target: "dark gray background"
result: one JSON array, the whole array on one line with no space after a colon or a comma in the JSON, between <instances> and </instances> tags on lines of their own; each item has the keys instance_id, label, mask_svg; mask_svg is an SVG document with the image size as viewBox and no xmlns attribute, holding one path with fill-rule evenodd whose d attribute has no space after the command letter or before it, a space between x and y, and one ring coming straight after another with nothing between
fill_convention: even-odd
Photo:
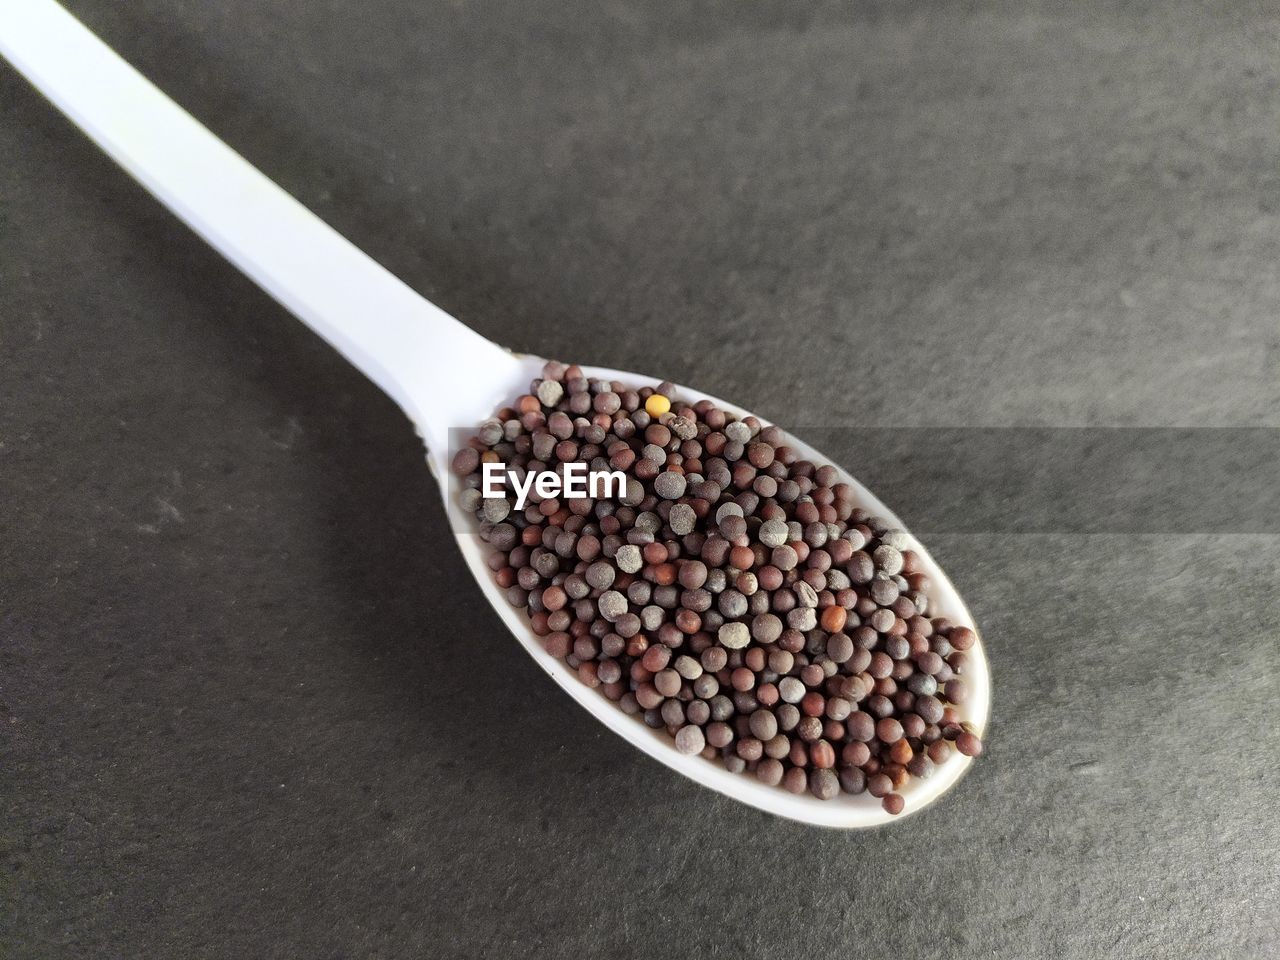
<instances>
[{"instance_id":1,"label":"dark gray background","mask_svg":"<svg viewBox=\"0 0 1280 960\"><path fill-rule=\"evenodd\" d=\"M918 817L873 833L829 833L770 818L686 783L599 729L543 678L485 607L453 549L418 440L393 404L190 235L4 67L0 87L0 957L833 957L1274 958L1280 949L1277 536L1196 524L1155 532L942 530L929 539L983 626L998 683L988 754L955 792ZM594 2L77 0L72 9L214 130L417 289L497 341L543 354L664 373L796 427L1280 427L1280 10L1275 3ZM891 469L868 478L895 505Z\"/></svg>"}]
</instances>

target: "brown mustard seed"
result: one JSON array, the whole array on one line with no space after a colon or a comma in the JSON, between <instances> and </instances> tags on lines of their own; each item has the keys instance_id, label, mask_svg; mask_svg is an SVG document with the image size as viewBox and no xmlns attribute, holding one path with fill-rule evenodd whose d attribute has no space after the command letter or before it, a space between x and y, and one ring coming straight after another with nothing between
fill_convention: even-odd
<instances>
[{"instance_id":1,"label":"brown mustard seed","mask_svg":"<svg viewBox=\"0 0 1280 960\"><path fill-rule=\"evenodd\" d=\"M858 507L853 490L832 466L799 459L779 429L732 416L708 401L685 404L670 384L642 388L586 377L580 368L550 361L525 395L490 419L450 458L460 506L476 517L495 580L512 604L525 609L544 649L629 714L671 737L679 752L707 757L733 772L754 772L761 782L823 799L867 793L896 815L906 806L900 790L930 774L954 752L978 757L984 746L965 721L975 630L929 614L930 579L906 534ZM623 472L626 485L604 497L543 496L533 490L521 505L510 485L503 496L481 496L481 468L499 463L519 477L573 463Z\"/></svg>"}]
</instances>

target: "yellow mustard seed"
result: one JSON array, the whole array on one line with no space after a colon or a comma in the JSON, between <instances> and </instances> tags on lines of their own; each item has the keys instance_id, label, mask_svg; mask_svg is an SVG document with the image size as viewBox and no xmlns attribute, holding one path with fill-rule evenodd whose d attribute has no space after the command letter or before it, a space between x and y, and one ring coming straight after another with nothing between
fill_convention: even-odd
<instances>
[{"instance_id":1,"label":"yellow mustard seed","mask_svg":"<svg viewBox=\"0 0 1280 960\"><path fill-rule=\"evenodd\" d=\"M666 396L655 393L648 398L645 403L645 409L651 417L656 418L668 412L671 407L671 402Z\"/></svg>"}]
</instances>

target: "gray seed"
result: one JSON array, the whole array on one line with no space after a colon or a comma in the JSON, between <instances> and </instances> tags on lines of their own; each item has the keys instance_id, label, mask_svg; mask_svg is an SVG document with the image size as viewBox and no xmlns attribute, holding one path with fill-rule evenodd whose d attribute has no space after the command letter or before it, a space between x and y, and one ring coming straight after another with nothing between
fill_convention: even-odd
<instances>
[{"instance_id":1,"label":"gray seed","mask_svg":"<svg viewBox=\"0 0 1280 960\"><path fill-rule=\"evenodd\" d=\"M468 488L462 491L459 495L459 501L463 510L470 512L474 512L481 508L482 500L482 494L478 489Z\"/></svg>"},{"instance_id":2,"label":"gray seed","mask_svg":"<svg viewBox=\"0 0 1280 960\"><path fill-rule=\"evenodd\" d=\"M916 697L913 707L914 711L928 724L937 724L942 718L944 709L940 701L932 695L922 695Z\"/></svg>"},{"instance_id":3,"label":"gray seed","mask_svg":"<svg viewBox=\"0 0 1280 960\"><path fill-rule=\"evenodd\" d=\"M880 608L871 614L868 622L873 629L881 633L887 633L893 626L896 620L895 616L891 610Z\"/></svg>"},{"instance_id":4,"label":"gray seed","mask_svg":"<svg viewBox=\"0 0 1280 960\"><path fill-rule=\"evenodd\" d=\"M672 419L668 426L671 431L674 435L682 440L688 440L697 437L698 428L695 422L683 416L679 416Z\"/></svg>"},{"instance_id":5,"label":"gray seed","mask_svg":"<svg viewBox=\"0 0 1280 960\"><path fill-rule=\"evenodd\" d=\"M636 516L634 528L643 532L652 534L656 534L661 530L662 522L661 518L655 513L651 511L643 511Z\"/></svg>"},{"instance_id":6,"label":"gray seed","mask_svg":"<svg viewBox=\"0 0 1280 960\"><path fill-rule=\"evenodd\" d=\"M614 581L616 574L614 567L605 561L598 561L590 565L585 572L585 580L594 589L606 589L611 586Z\"/></svg>"},{"instance_id":7,"label":"gray seed","mask_svg":"<svg viewBox=\"0 0 1280 960\"><path fill-rule=\"evenodd\" d=\"M901 552L896 548L885 544L876 548L873 554L873 559L877 567L885 573L891 575L899 573L903 566L903 558Z\"/></svg>"},{"instance_id":8,"label":"gray seed","mask_svg":"<svg viewBox=\"0 0 1280 960\"><path fill-rule=\"evenodd\" d=\"M751 438L751 432L749 427L744 423L740 421L735 421L726 425L723 431L724 435L731 441L744 444Z\"/></svg>"},{"instance_id":9,"label":"gray seed","mask_svg":"<svg viewBox=\"0 0 1280 960\"><path fill-rule=\"evenodd\" d=\"M619 548L615 556L615 561L619 569L626 573L637 573L643 565L643 560L640 547L629 544Z\"/></svg>"},{"instance_id":10,"label":"gray seed","mask_svg":"<svg viewBox=\"0 0 1280 960\"><path fill-rule=\"evenodd\" d=\"M834 771L827 769L817 769L810 772L808 778L808 786L813 795L821 800L829 800L833 798L839 793L840 787L838 778Z\"/></svg>"},{"instance_id":11,"label":"gray seed","mask_svg":"<svg viewBox=\"0 0 1280 960\"><path fill-rule=\"evenodd\" d=\"M628 601L622 593L614 590L608 590L599 597L597 604L600 614L606 621L613 622L628 611Z\"/></svg>"},{"instance_id":12,"label":"gray seed","mask_svg":"<svg viewBox=\"0 0 1280 960\"><path fill-rule=\"evenodd\" d=\"M655 444L646 444L642 450L642 457L651 462L660 465L665 464L667 453L662 447Z\"/></svg>"},{"instance_id":13,"label":"gray seed","mask_svg":"<svg viewBox=\"0 0 1280 960\"><path fill-rule=\"evenodd\" d=\"M483 507L484 518L489 522L496 524L505 519L511 512L511 503L505 498L486 498Z\"/></svg>"},{"instance_id":14,"label":"gray seed","mask_svg":"<svg viewBox=\"0 0 1280 960\"><path fill-rule=\"evenodd\" d=\"M778 547L786 543L789 531L787 523L779 519L765 521L759 528L758 539L763 545L771 548Z\"/></svg>"},{"instance_id":15,"label":"gray seed","mask_svg":"<svg viewBox=\"0 0 1280 960\"><path fill-rule=\"evenodd\" d=\"M787 617L788 626L802 632L807 632L815 629L817 624L816 609L805 607L798 607L788 612Z\"/></svg>"},{"instance_id":16,"label":"gray seed","mask_svg":"<svg viewBox=\"0 0 1280 960\"><path fill-rule=\"evenodd\" d=\"M564 395L564 388L560 382L553 380L542 380L537 389L537 395L541 403L547 407L553 407L560 402Z\"/></svg>"},{"instance_id":17,"label":"gray seed","mask_svg":"<svg viewBox=\"0 0 1280 960\"><path fill-rule=\"evenodd\" d=\"M775 614L765 612L755 617L752 622L751 633L754 639L761 644L771 644L777 641L781 635L783 628L782 622Z\"/></svg>"},{"instance_id":18,"label":"gray seed","mask_svg":"<svg viewBox=\"0 0 1280 960\"><path fill-rule=\"evenodd\" d=\"M519 540L520 535L514 526L508 523L498 523L489 532L488 541L495 549L506 551L512 549Z\"/></svg>"},{"instance_id":19,"label":"gray seed","mask_svg":"<svg viewBox=\"0 0 1280 960\"><path fill-rule=\"evenodd\" d=\"M844 539L849 541L855 551L861 551L868 541L859 530L853 529L848 529L844 535Z\"/></svg>"},{"instance_id":20,"label":"gray seed","mask_svg":"<svg viewBox=\"0 0 1280 960\"><path fill-rule=\"evenodd\" d=\"M930 675L922 673L915 673L907 680L907 689L918 696L932 696L937 692L938 686L936 679Z\"/></svg>"},{"instance_id":21,"label":"gray seed","mask_svg":"<svg viewBox=\"0 0 1280 960\"><path fill-rule=\"evenodd\" d=\"M479 439L487 446L492 446L500 442L504 439L504 431L503 424L495 418L491 418L484 421L480 426L477 432Z\"/></svg>"},{"instance_id":22,"label":"gray seed","mask_svg":"<svg viewBox=\"0 0 1280 960\"><path fill-rule=\"evenodd\" d=\"M541 577L551 579L559 570L559 561L556 555L538 548L531 557L531 564Z\"/></svg>"},{"instance_id":23,"label":"gray seed","mask_svg":"<svg viewBox=\"0 0 1280 960\"><path fill-rule=\"evenodd\" d=\"M692 506L685 504L675 504L671 509L668 518L668 523L675 534L679 536L683 536L692 532L696 522L696 514Z\"/></svg>"},{"instance_id":24,"label":"gray seed","mask_svg":"<svg viewBox=\"0 0 1280 960\"><path fill-rule=\"evenodd\" d=\"M642 627L646 630L653 632L657 631L662 624L665 618L665 611L660 607L656 605L647 605L641 611L640 616Z\"/></svg>"},{"instance_id":25,"label":"gray seed","mask_svg":"<svg viewBox=\"0 0 1280 960\"><path fill-rule=\"evenodd\" d=\"M681 655L676 660L673 666L677 673L686 680L694 681L701 677L704 671L700 662L692 657L687 655Z\"/></svg>"},{"instance_id":26,"label":"gray seed","mask_svg":"<svg viewBox=\"0 0 1280 960\"><path fill-rule=\"evenodd\" d=\"M907 535L905 530L899 529L893 529L884 532L880 536L880 540L882 544L890 546L900 551L906 548L907 544Z\"/></svg>"},{"instance_id":27,"label":"gray seed","mask_svg":"<svg viewBox=\"0 0 1280 960\"><path fill-rule=\"evenodd\" d=\"M797 582L793 588L799 606L805 608L816 608L818 604L818 596L813 587L803 580Z\"/></svg>"},{"instance_id":28,"label":"gray seed","mask_svg":"<svg viewBox=\"0 0 1280 960\"><path fill-rule=\"evenodd\" d=\"M897 585L893 580L886 577L878 577L871 582L870 591L871 598L879 605L887 607L899 598L900 592Z\"/></svg>"},{"instance_id":29,"label":"gray seed","mask_svg":"<svg viewBox=\"0 0 1280 960\"><path fill-rule=\"evenodd\" d=\"M705 736L700 728L694 725L688 725L681 728L675 736L675 746L681 754L691 755L700 753L706 745Z\"/></svg>"},{"instance_id":30,"label":"gray seed","mask_svg":"<svg viewBox=\"0 0 1280 960\"><path fill-rule=\"evenodd\" d=\"M719 595L717 607L726 618L737 618L747 614L748 604L745 596L735 589L728 589Z\"/></svg>"},{"instance_id":31,"label":"gray seed","mask_svg":"<svg viewBox=\"0 0 1280 960\"><path fill-rule=\"evenodd\" d=\"M785 677L777 683L780 698L786 703L791 704L799 703L806 693L805 685L798 679L794 677Z\"/></svg>"},{"instance_id":32,"label":"gray seed","mask_svg":"<svg viewBox=\"0 0 1280 960\"><path fill-rule=\"evenodd\" d=\"M750 631L745 624L737 622L723 624L719 629L718 636L721 645L729 649L740 649L746 647L750 641Z\"/></svg>"},{"instance_id":33,"label":"gray seed","mask_svg":"<svg viewBox=\"0 0 1280 960\"><path fill-rule=\"evenodd\" d=\"M681 474L669 470L658 475L654 482L654 490L657 495L668 500L675 500L684 495L687 484L686 478Z\"/></svg>"},{"instance_id":34,"label":"gray seed","mask_svg":"<svg viewBox=\"0 0 1280 960\"><path fill-rule=\"evenodd\" d=\"M761 708L750 715L749 726L752 736L762 741L768 741L777 735L778 730L777 721L773 713L767 709Z\"/></svg>"}]
</instances>

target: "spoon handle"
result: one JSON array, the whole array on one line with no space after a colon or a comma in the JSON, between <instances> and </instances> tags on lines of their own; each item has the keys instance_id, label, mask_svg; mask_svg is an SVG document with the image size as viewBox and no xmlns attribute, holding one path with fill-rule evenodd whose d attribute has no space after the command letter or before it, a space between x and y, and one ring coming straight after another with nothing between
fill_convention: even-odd
<instances>
[{"instance_id":1,"label":"spoon handle","mask_svg":"<svg viewBox=\"0 0 1280 960\"><path fill-rule=\"evenodd\" d=\"M448 403L470 377L514 369L517 359L420 296L266 177L159 90L53 0L0 0L0 52L39 90L143 186L273 298L320 335L399 404L422 432L438 470L447 456L447 429L470 421L453 419Z\"/></svg>"}]
</instances>

